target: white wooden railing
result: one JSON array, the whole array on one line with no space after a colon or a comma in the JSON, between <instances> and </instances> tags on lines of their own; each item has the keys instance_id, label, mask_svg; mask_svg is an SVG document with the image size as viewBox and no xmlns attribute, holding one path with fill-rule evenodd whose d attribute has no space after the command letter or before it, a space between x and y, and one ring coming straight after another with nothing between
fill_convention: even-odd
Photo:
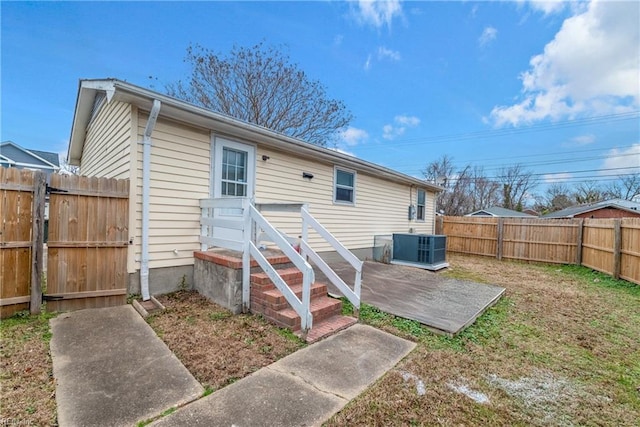
<instances>
[{"instance_id":1,"label":"white wooden railing","mask_svg":"<svg viewBox=\"0 0 640 427\"><path fill-rule=\"evenodd\" d=\"M302 299L300 300L279 275L275 269L269 263L251 239L245 239L251 255L257 260L259 264L301 318L301 329L304 336L312 326L313 318L310 309L310 293L311 285L315 280L313 268L269 222L256 210L254 206L250 205L248 209L251 222L255 222L256 227L261 228L278 247L292 262L303 274L303 280ZM248 304L249 292L248 280L246 288L243 281L243 303L245 300L245 293L247 299L245 304Z\"/></svg>"},{"instance_id":2,"label":"white wooden railing","mask_svg":"<svg viewBox=\"0 0 640 427\"><path fill-rule=\"evenodd\" d=\"M207 250L211 245L242 252L243 305L246 312L250 306L250 257L254 258L301 318L301 329L304 336L312 326L313 318L310 309L310 288L315 279L313 269L307 260L311 260L352 304L358 313L360 306L360 292L363 263L347 249L309 213L307 204L289 203L265 203L253 205L248 198L200 199L201 214L201 250ZM260 231L266 235L290 260L303 274L303 282L302 299L298 298L258 249ZM355 269L355 280L353 291L311 247L308 242L308 227L313 229L326 241ZM281 233L267 221L260 211L283 212L300 212L302 219L302 231L300 243L300 253L292 246L294 242Z\"/></svg>"},{"instance_id":3,"label":"white wooden railing","mask_svg":"<svg viewBox=\"0 0 640 427\"><path fill-rule=\"evenodd\" d=\"M309 258L353 305L356 312L356 318L360 308L361 283L363 262L347 249L308 212L307 206L301 207L301 214L303 223L302 228L301 251L302 255ZM329 266L308 244L308 226L312 228L340 254L355 270L354 290L352 290Z\"/></svg>"},{"instance_id":4,"label":"white wooden railing","mask_svg":"<svg viewBox=\"0 0 640 427\"><path fill-rule=\"evenodd\" d=\"M315 281L313 268L269 222L260 213L247 198L200 199L200 206L202 211L200 240L203 250L207 250L210 245L242 252L242 279L243 287L242 298L245 311L250 308L250 257L254 258L272 281L301 319L301 329L304 337L312 326L313 318L310 308L310 294L311 284ZM259 250L252 236L253 228L262 230L303 274L303 286L301 299L293 292L282 278ZM223 209L227 212L216 212L216 209ZM215 237L220 234L224 237Z\"/></svg>"}]
</instances>

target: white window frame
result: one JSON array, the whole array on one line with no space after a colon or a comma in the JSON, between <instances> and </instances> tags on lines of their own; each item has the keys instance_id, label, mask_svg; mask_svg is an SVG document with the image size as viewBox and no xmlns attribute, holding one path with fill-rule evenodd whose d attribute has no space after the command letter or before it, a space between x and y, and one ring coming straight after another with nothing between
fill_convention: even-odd
<instances>
[{"instance_id":1,"label":"white window frame","mask_svg":"<svg viewBox=\"0 0 640 427\"><path fill-rule=\"evenodd\" d=\"M416 197L416 221L419 222L425 222L426 220L426 212L427 198L427 194L426 190L418 188L417 190ZM421 191L424 195L424 200L422 205L419 202L419 196ZM420 218L420 207L422 206L422 218Z\"/></svg>"},{"instance_id":2,"label":"white window frame","mask_svg":"<svg viewBox=\"0 0 640 427\"><path fill-rule=\"evenodd\" d=\"M357 171L339 166L334 166L333 196L333 203L341 205L355 206L356 202ZM338 171L349 173L353 175L353 185L352 190L353 194L352 201L337 200L337 188L338 190L337 177Z\"/></svg>"}]
</instances>

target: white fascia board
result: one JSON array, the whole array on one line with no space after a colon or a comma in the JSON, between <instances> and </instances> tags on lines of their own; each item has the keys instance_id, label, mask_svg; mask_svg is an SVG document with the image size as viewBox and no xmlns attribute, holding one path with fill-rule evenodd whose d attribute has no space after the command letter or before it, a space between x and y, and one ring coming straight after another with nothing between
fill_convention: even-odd
<instances>
[{"instance_id":1,"label":"white fascia board","mask_svg":"<svg viewBox=\"0 0 640 427\"><path fill-rule=\"evenodd\" d=\"M4 163L11 164L15 164L16 162L9 158L1 154L0 155L0 161L2 161Z\"/></svg>"},{"instance_id":2,"label":"white fascia board","mask_svg":"<svg viewBox=\"0 0 640 427\"><path fill-rule=\"evenodd\" d=\"M113 78L104 80L80 80L79 85L71 131L69 142L69 147L67 153L67 163L75 166L79 166L86 135L86 130L93 105L95 96L97 91L105 91L107 95L107 100L110 101L115 94L115 86Z\"/></svg>"},{"instance_id":3,"label":"white fascia board","mask_svg":"<svg viewBox=\"0 0 640 427\"><path fill-rule=\"evenodd\" d=\"M113 79L105 80L86 80L81 82L81 89L104 90L109 94L111 90L118 101L130 103L147 112L151 111L154 99L160 101L163 105L161 116L189 124L200 126L218 133L255 142L265 146L315 159L321 159L333 164L351 168L361 172L365 172L394 181L426 189L432 192L443 192L444 188L420 179L412 177L379 165L277 133L266 128L223 115L169 96L125 82ZM71 140L70 149L76 145L77 141ZM71 135L78 138L75 128ZM86 128L85 124L81 134L85 134ZM74 126L80 121L74 120ZM90 106L83 108L90 111ZM79 160L81 149L77 155Z\"/></svg>"}]
</instances>

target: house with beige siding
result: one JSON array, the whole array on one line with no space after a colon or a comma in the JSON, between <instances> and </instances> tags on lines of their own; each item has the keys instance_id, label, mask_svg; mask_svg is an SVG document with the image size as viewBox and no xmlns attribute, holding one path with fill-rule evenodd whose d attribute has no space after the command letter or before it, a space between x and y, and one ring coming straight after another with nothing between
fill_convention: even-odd
<instances>
[{"instance_id":1,"label":"house with beige siding","mask_svg":"<svg viewBox=\"0 0 640 427\"><path fill-rule=\"evenodd\" d=\"M278 204L305 204L312 215L347 248L362 259L371 257L375 236L396 233L433 233L435 197L441 188L427 182L337 151L313 145L116 79L80 80L68 154L68 163L79 166L81 175L130 179L130 189L128 272L130 276L130 292L139 290L141 272L148 271L152 294L173 290L185 281L190 284L193 276L194 252L201 249L201 199L236 197L250 198L257 207ZM265 217L278 229L291 236L300 235L300 219L290 213L265 213ZM312 232L308 241L319 254L330 256L332 248Z\"/></svg>"}]
</instances>

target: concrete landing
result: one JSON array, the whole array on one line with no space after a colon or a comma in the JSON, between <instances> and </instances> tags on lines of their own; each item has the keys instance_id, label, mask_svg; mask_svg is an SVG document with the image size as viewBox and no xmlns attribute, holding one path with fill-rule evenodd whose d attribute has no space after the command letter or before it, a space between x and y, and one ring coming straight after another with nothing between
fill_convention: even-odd
<instances>
[{"instance_id":1,"label":"concrete landing","mask_svg":"<svg viewBox=\"0 0 640 427\"><path fill-rule=\"evenodd\" d=\"M502 287L461 280L446 278L438 274L418 268L365 261L363 270L361 296L363 302L374 306L387 313L420 322L435 332L450 335L455 335L471 324L488 308L497 302L506 290ZM354 280L354 271L350 264L343 262L330 263L331 268L348 284L352 284ZM316 268L316 280L324 280L323 273ZM329 284L329 293L335 295L341 294Z\"/></svg>"},{"instance_id":2,"label":"concrete landing","mask_svg":"<svg viewBox=\"0 0 640 427\"><path fill-rule=\"evenodd\" d=\"M61 427L74 426L134 426L140 421L154 417L171 407L192 401L204 393L202 387L141 317L130 305L110 308L90 309L62 314L51 320L52 338L50 343L56 387L58 422Z\"/></svg>"},{"instance_id":3,"label":"concrete landing","mask_svg":"<svg viewBox=\"0 0 640 427\"><path fill-rule=\"evenodd\" d=\"M324 340L296 352L212 394L186 406L169 415L158 420L150 425L157 426L319 426L394 366L414 348L415 344L368 326L357 324Z\"/></svg>"}]
</instances>

